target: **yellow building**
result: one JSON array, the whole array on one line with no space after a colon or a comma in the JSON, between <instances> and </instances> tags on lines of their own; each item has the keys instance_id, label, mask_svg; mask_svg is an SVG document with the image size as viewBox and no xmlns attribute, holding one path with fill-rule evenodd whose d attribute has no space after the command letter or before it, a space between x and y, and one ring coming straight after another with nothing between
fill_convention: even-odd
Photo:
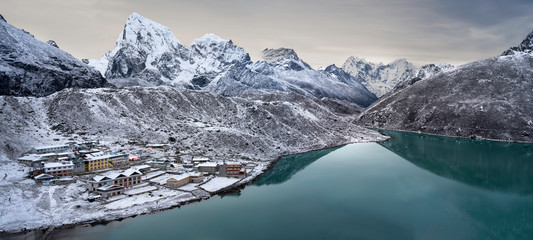
<instances>
[{"instance_id":1,"label":"yellow building","mask_svg":"<svg viewBox=\"0 0 533 240\"><path fill-rule=\"evenodd\" d=\"M180 176L178 177L172 177L168 179L166 184L169 186L179 187L188 184L190 181L190 176Z\"/></svg>"},{"instance_id":2,"label":"yellow building","mask_svg":"<svg viewBox=\"0 0 533 240\"><path fill-rule=\"evenodd\" d=\"M102 169L106 169L115 166L120 166L125 165L129 163L129 160L128 155L124 154L105 154L93 155L91 154L87 156L88 157L84 160L85 162L85 170L88 172Z\"/></svg>"}]
</instances>

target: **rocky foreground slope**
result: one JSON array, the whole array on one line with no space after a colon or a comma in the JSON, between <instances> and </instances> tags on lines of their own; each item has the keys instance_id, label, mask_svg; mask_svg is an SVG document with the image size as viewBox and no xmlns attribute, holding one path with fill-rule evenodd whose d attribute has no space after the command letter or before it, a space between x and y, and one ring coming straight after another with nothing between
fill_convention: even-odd
<instances>
[{"instance_id":1,"label":"rocky foreground slope","mask_svg":"<svg viewBox=\"0 0 533 240\"><path fill-rule=\"evenodd\" d=\"M362 111L360 107L336 100L307 98L298 94L288 93L249 95L244 98L228 98L211 93L177 89L163 86L155 88L141 88L77 90L67 89L44 98L0 96L0 122L0 157L3 153L9 158L15 158L35 144L50 144L58 135L65 139L74 137L78 138L101 139L125 143L132 141L148 143L170 143L175 150L185 154L203 155L216 157L267 160L274 159L281 155L300 152L353 142L384 140L384 136L376 132L359 127L353 123L353 117ZM175 142L168 141L172 137Z\"/></svg>"},{"instance_id":2,"label":"rocky foreground slope","mask_svg":"<svg viewBox=\"0 0 533 240\"><path fill-rule=\"evenodd\" d=\"M533 141L533 56L527 50L523 52L515 51L522 48L512 48L512 54L506 54L502 56L479 61L464 65L450 71L444 71L424 80L414 81L403 88L399 88L380 99L366 110L359 118L359 122L368 127L397 130L417 131L434 134L463 137L478 137L510 141Z\"/></svg>"},{"instance_id":3,"label":"rocky foreground slope","mask_svg":"<svg viewBox=\"0 0 533 240\"><path fill-rule=\"evenodd\" d=\"M49 41L46 43L36 39L30 34L7 23L5 19L0 14L0 95L31 96L45 96L65 88L87 88L111 86L98 72L81 61L60 49L55 42Z\"/></svg>"}]
</instances>

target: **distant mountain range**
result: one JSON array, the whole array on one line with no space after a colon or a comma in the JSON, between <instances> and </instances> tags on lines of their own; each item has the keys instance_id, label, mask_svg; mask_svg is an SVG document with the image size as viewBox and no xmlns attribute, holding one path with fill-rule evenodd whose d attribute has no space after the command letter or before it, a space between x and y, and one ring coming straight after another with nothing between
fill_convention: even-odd
<instances>
[{"instance_id":1,"label":"distant mountain range","mask_svg":"<svg viewBox=\"0 0 533 240\"><path fill-rule=\"evenodd\" d=\"M45 96L65 88L90 88L111 86L98 72L59 48L53 40L46 43L36 39L32 35L25 31L16 28L11 25L0 15L0 95L31 96Z\"/></svg>"},{"instance_id":2,"label":"distant mountain range","mask_svg":"<svg viewBox=\"0 0 533 240\"><path fill-rule=\"evenodd\" d=\"M519 46L510 48L500 56L474 62L440 72L424 80L414 79L405 82L370 106L360 117L359 122L370 127L397 130L417 131L441 135L467 137L478 137L503 140L528 141L533 141L533 55L531 51L533 44L533 33L530 33Z\"/></svg>"},{"instance_id":3,"label":"distant mountain range","mask_svg":"<svg viewBox=\"0 0 533 240\"><path fill-rule=\"evenodd\" d=\"M354 78L335 67L330 67L325 70L315 70L297 56L294 50L285 48L275 49L264 49L263 54L264 61L252 62L248 54L230 40L225 40L213 34L208 34L196 40L188 47L184 46L171 32L168 28L133 12L126 22L124 29L117 40L115 49L107 53L99 60L87 60L88 64L96 68L112 83L118 86L152 86L167 85L182 88L208 91L226 96L236 96L247 93L274 92L294 92L307 96L321 98L325 97L343 100L366 107L378 98L364 87L358 79Z\"/></svg>"},{"instance_id":4,"label":"distant mountain range","mask_svg":"<svg viewBox=\"0 0 533 240\"><path fill-rule=\"evenodd\" d=\"M413 64L409 63L406 59L398 59L388 64L368 62L364 59L351 56L345 62L342 67L342 69L354 77L360 80L363 85L378 97L380 97L391 91L394 87L403 82L416 78L424 79L442 71L451 69L453 66L448 64L442 63L424 65L420 68L416 68Z\"/></svg>"}]
</instances>

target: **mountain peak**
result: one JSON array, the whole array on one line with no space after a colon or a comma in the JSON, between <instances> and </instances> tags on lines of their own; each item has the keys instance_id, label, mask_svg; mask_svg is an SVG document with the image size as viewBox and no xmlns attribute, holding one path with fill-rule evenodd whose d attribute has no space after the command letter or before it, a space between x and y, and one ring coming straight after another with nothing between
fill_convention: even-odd
<instances>
[{"instance_id":1,"label":"mountain peak","mask_svg":"<svg viewBox=\"0 0 533 240\"><path fill-rule=\"evenodd\" d=\"M408 63L407 59L405 58L399 58L395 60L390 64Z\"/></svg>"},{"instance_id":2,"label":"mountain peak","mask_svg":"<svg viewBox=\"0 0 533 240\"><path fill-rule=\"evenodd\" d=\"M263 49L263 53L262 57L266 62L270 64L286 70L291 70L300 71L306 69L313 69L309 65L298 57L296 53L293 49L286 48L270 49Z\"/></svg>"},{"instance_id":3,"label":"mountain peak","mask_svg":"<svg viewBox=\"0 0 533 240\"><path fill-rule=\"evenodd\" d=\"M191 45L199 45L214 44L212 43L219 44L225 44L223 43L231 42L231 40L227 40L220 37L212 33L208 33L203 36L197 39L195 39Z\"/></svg>"},{"instance_id":4,"label":"mountain peak","mask_svg":"<svg viewBox=\"0 0 533 240\"><path fill-rule=\"evenodd\" d=\"M366 59L358 57L351 56L345 61L348 62L354 62L369 63L366 60Z\"/></svg>"},{"instance_id":5,"label":"mountain peak","mask_svg":"<svg viewBox=\"0 0 533 240\"><path fill-rule=\"evenodd\" d=\"M293 49L285 48L271 49L268 48L264 49L262 53L263 53L262 57L266 62L271 63L283 58L286 58L299 59L296 53Z\"/></svg>"},{"instance_id":6,"label":"mountain peak","mask_svg":"<svg viewBox=\"0 0 533 240\"><path fill-rule=\"evenodd\" d=\"M410 79L416 68L404 58L399 58L388 64L368 62L365 59L351 56L345 62L342 67L343 70L357 79L361 79L363 84L373 93L380 97L391 90L392 90L395 85L407 79Z\"/></svg>"},{"instance_id":7,"label":"mountain peak","mask_svg":"<svg viewBox=\"0 0 533 240\"><path fill-rule=\"evenodd\" d=\"M191 50L196 54L193 58L195 63L200 65L200 69L205 68L206 64L214 66L221 69L225 67L220 66L222 65L227 66L234 63L241 62L246 62L250 60L249 55L242 48L235 45L231 40L227 40L220 37L212 33L208 33L203 36L197 39L195 39L191 45ZM202 69L199 73L204 73Z\"/></svg>"},{"instance_id":8,"label":"mountain peak","mask_svg":"<svg viewBox=\"0 0 533 240\"><path fill-rule=\"evenodd\" d=\"M341 69L334 64L332 64L328 66L323 69L325 71L332 72L330 71L343 70Z\"/></svg>"},{"instance_id":9,"label":"mountain peak","mask_svg":"<svg viewBox=\"0 0 533 240\"><path fill-rule=\"evenodd\" d=\"M119 38L117 42L125 41L130 43L135 44L139 42L150 41L158 45L165 44L170 44L174 45L181 44L177 38L173 35L169 28L160 24L140 15L140 14L134 12L130 15L125 24L124 29Z\"/></svg>"},{"instance_id":10,"label":"mountain peak","mask_svg":"<svg viewBox=\"0 0 533 240\"><path fill-rule=\"evenodd\" d=\"M510 48L502 53L502 56L510 55L514 55L516 51L517 52L520 52L529 53L533 51L533 32L532 32L530 33L529 33L519 46L513 47Z\"/></svg>"}]
</instances>

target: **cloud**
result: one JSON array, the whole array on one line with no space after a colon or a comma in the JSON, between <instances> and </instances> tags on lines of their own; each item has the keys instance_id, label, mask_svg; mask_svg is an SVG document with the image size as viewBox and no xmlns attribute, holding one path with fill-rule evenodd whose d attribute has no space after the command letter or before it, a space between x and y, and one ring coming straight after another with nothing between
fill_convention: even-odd
<instances>
[{"instance_id":1,"label":"cloud","mask_svg":"<svg viewBox=\"0 0 533 240\"><path fill-rule=\"evenodd\" d=\"M517 45L533 28L533 2L521 0L412 0L408 1L392 0L335 0L329 1L307 0L235 0L215 1L207 0L185 1L158 0L152 1L130 0L42 1L2 0L0 4L4 17L14 26L28 30L41 40L54 39L65 50L79 58L99 58L112 48L128 16L134 11L170 28L178 39L186 45L208 32L230 39L250 53L254 60L258 60L264 48L288 47L296 50L300 57L315 67L333 64L341 65L349 55L364 57L374 61L390 62L397 58L406 58L418 65L434 62L447 62L458 64L497 55L508 47Z\"/></svg>"}]
</instances>

